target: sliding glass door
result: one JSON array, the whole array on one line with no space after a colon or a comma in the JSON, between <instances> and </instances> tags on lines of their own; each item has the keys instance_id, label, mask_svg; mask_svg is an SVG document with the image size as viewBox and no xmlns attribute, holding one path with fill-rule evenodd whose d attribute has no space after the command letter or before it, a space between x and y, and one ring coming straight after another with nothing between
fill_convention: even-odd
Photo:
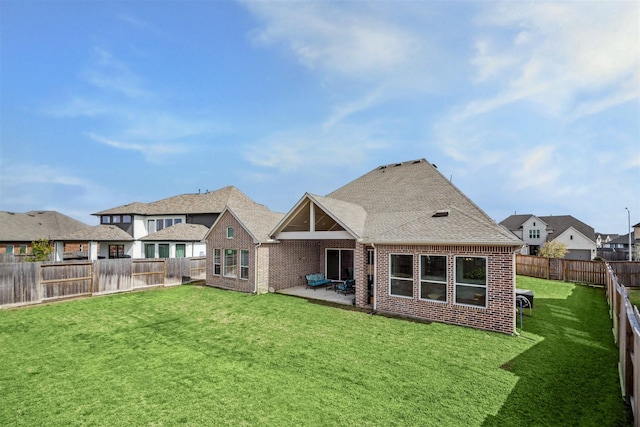
<instances>
[{"instance_id":1,"label":"sliding glass door","mask_svg":"<svg viewBox=\"0 0 640 427\"><path fill-rule=\"evenodd\" d=\"M354 253L353 249L327 249L325 258L326 262L326 278L333 280L342 280L353 279Z\"/></svg>"}]
</instances>

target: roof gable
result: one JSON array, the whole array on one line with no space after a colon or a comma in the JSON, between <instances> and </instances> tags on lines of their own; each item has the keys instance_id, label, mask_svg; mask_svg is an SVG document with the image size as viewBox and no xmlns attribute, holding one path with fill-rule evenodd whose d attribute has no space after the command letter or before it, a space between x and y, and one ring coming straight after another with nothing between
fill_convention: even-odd
<instances>
[{"instance_id":1,"label":"roof gable","mask_svg":"<svg viewBox=\"0 0 640 427\"><path fill-rule=\"evenodd\" d=\"M270 211L267 207L259 209L253 209L249 207L239 207L233 208L228 206L224 209L207 233L205 239L215 230L226 214L233 216L236 220L247 232L252 238L255 243L263 243L271 241L270 232L277 223L283 218L284 214Z\"/></svg>"},{"instance_id":2,"label":"roof gable","mask_svg":"<svg viewBox=\"0 0 640 427\"><path fill-rule=\"evenodd\" d=\"M300 238L327 236L331 235L336 238L359 238L363 231L366 216L366 212L362 207L355 204L336 199L306 193L283 218L269 234L278 238L287 237L289 233Z\"/></svg>"}]
</instances>

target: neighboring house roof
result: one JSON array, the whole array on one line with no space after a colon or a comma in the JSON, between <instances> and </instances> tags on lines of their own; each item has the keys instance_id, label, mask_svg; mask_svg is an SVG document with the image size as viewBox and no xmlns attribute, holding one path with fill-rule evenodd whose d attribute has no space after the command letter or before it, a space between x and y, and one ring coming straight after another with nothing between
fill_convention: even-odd
<instances>
[{"instance_id":1,"label":"neighboring house roof","mask_svg":"<svg viewBox=\"0 0 640 427\"><path fill-rule=\"evenodd\" d=\"M219 213L223 211L225 206L240 207L255 207L259 206L266 208L262 205L256 203L234 186L228 186L221 189L209 192L194 194L184 194L175 196L149 203L144 203L136 202L95 213L94 215L126 214L151 215L188 214L196 214Z\"/></svg>"},{"instance_id":2,"label":"neighboring house roof","mask_svg":"<svg viewBox=\"0 0 640 427\"><path fill-rule=\"evenodd\" d=\"M572 227L582 234L591 241L595 242L595 232L593 228L570 215L561 215L557 216L546 216L538 217L542 220L547 223L547 228L554 231L547 236L547 241L553 240L557 236L561 234L569 228Z\"/></svg>"},{"instance_id":3,"label":"neighboring house roof","mask_svg":"<svg viewBox=\"0 0 640 427\"><path fill-rule=\"evenodd\" d=\"M536 215L530 214L515 214L508 217L499 223L501 225L507 228L508 230L513 231L521 229L524 223L530 218ZM540 217L535 216L539 219Z\"/></svg>"},{"instance_id":4,"label":"neighboring house roof","mask_svg":"<svg viewBox=\"0 0 640 427\"><path fill-rule=\"evenodd\" d=\"M203 225L186 223L179 223L181 224L176 224L144 237L139 240L146 241L181 241L196 242L203 241L210 228Z\"/></svg>"},{"instance_id":5,"label":"neighboring house roof","mask_svg":"<svg viewBox=\"0 0 640 427\"><path fill-rule=\"evenodd\" d=\"M246 207L235 207L237 208L228 207L223 211L211 228L208 234L215 228L218 222L224 217L224 213L227 212L233 216L251 236L255 243L263 243L271 241L270 232L279 221L284 217L285 213L272 212L267 207L258 209Z\"/></svg>"},{"instance_id":6,"label":"neighboring house roof","mask_svg":"<svg viewBox=\"0 0 640 427\"><path fill-rule=\"evenodd\" d=\"M60 240L69 241L119 241L133 241L134 239L131 235L114 225L101 224L96 226L90 227L67 235L61 236Z\"/></svg>"},{"instance_id":7,"label":"neighboring house roof","mask_svg":"<svg viewBox=\"0 0 640 427\"><path fill-rule=\"evenodd\" d=\"M539 216L531 214L522 214L518 215L511 215L499 223L509 230L514 231L521 229L524 223L533 216L545 223L548 232L547 241L552 240L561 234L569 228L572 227L585 236L586 238L595 242L596 236L594 229L588 225L570 215L546 216Z\"/></svg>"},{"instance_id":8,"label":"neighboring house roof","mask_svg":"<svg viewBox=\"0 0 640 427\"><path fill-rule=\"evenodd\" d=\"M609 242L611 244L621 244L628 245L629 241L629 234L631 233L626 233L628 234L618 236L618 237L614 239ZM634 240L632 233L632 244Z\"/></svg>"},{"instance_id":9,"label":"neighboring house roof","mask_svg":"<svg viewBox=\"0 0 640 427\"><path fill-rule=\"evenodd\" d=\"M51 240L57 240L63 235L90 227L90 226L60 213L56 211L31 211L24 213L17 213L0 211L0 241L13 242L30 242L41 238L45 238Z\"/></svg>"},{"instance_id":10,"label":"neighboring house roof","mask_svg":"<svg viewBox=\"0 0 640 427\"><path fill-rule=\"evenodd\" d=\"M495 222L425 159L420 159L378 167L324 197L306 195L348 230L355 238L368 243L472 244L486 244L520 246L523 242ZM271 234L277 234L286 224L285 218ZM295 207L286 217L295 215Z\"/></svg>"}]
</instances>

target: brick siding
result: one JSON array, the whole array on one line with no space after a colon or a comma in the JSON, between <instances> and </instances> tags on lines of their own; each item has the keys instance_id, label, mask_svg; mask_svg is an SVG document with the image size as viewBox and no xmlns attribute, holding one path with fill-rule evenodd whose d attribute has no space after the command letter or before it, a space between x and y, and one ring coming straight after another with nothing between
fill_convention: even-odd
<instances>
[{"instance_id":1,"label":"brick siding","mask_svg":"<svg viewBox=\"0 0 640 427\"><path fill-rule=\"evenodd\" d=\"M436 321L467 326L510 334L514 333L515 323L514 309L515 299L515 254L510 247L497 247L437 246L377 246L375 287L376 309L382 312L390 313ZM485 257L487 261L487 307L466 306L454 303L455 273L455 256L464 256ZM424 300L420 299L420 255L447 255L447 302ZM413 279L413 297L393 296L389 294L389 262L390 254L413 254L414 281ZM362 305L362 298L357 298L357 303Z\"/></svg>"}]
</instances>

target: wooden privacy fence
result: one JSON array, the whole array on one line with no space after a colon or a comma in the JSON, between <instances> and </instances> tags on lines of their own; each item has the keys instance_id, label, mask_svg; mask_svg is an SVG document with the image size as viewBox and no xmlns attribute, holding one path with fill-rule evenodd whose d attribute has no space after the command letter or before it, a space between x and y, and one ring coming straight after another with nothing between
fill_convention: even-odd
<instances>
[{"instance_id":1,"label":"wooden privacy fence","mask_svg":"<svg viewBox=\"0 0 640 427\"><path fill-rule=\"evenodd\" d=\"M0 263L0 306L11 306L31 304L60 298L121 292L153 286L167 286L179 284L192 280L204 279L206 270L206 258L192 258L148 259L109 259L94 261L51 263Z\"/></svg>"},{"instance_id":2,"label":"wooden privacy fence","mask_svg":"<svg viewBox=\"0 0 640 427\"><path fill-rule=\"evenodd\" d=\"M535 256L531 256L516 254L516 274L552 280L556 280L580 283L584 283L602 285L606 284L606 265L604 262L560 259Z\"/></svg>"},{"instance_id":3,"label":"wooden privacy fence","mask_svg":"<svg viewBox=\"0 0 640 427\"><path fill-rule=\"evenodd\" d=\"M640 314L637 308L630 303L627 289L619 280L612 268L608 268L606 288L610 311L610 316L613 322L613 332L615 341L619 349L619 361L618 365L622 395L626 402L631 406L634 418L634 426L640 427L640 415L638 411L640 407Z\"/></svg>"}]
</instances>

